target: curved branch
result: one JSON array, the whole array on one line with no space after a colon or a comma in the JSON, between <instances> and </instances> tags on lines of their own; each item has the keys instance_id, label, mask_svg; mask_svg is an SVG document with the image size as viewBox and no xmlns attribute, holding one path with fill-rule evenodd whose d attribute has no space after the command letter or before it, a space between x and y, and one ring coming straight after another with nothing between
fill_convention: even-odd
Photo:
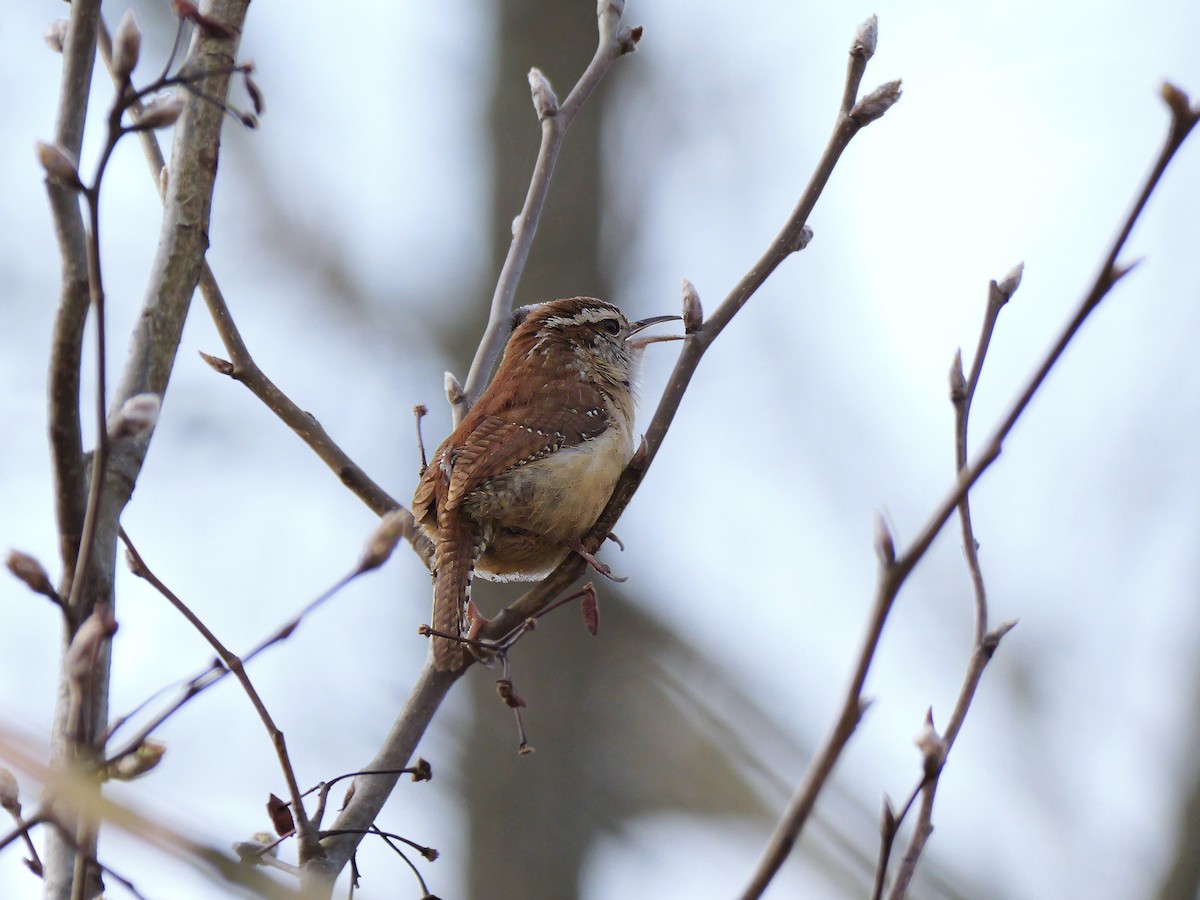
<instances>
[{"instance_id":1,"label":"curved branch","mask_svg":"<svg viewBox=\"0 0 1200 900\"><path fill-rule=\"evenodd\" d=\"M974 632L971 655L963 685L944 736L938 739L932 724L932 709L927 715L927 733L923 733L926 769L899 815L891 814L890 807L885 806L885 817L881 827L881 843L873 896L877 900L882 897L891 851L902 824L919 794L922 798L921 808L899 871L893 884L892 895L903 896L932 828L931 821L933 802L941 772L949 751L964 721L984 669L1002 638L1016 623L1008 623L989 636L987 597L970 510L969 495L964 494L958 507L965 556L974 598ZM969 378L963 374L961 351L956 353L950 376L950 398L955 410L955 448L956 472L961 473L968 463L968 433L971 408L993 332L1000 313L1019 286L1023 267L1021 263L1000 282L990 281L983 323Z\"/></svg>"},{"instance_id":2,"label":"curved branch","mask_svg":"<svg viewBox=\"0 0 1200 900\"><path fill-rule=\"evenodd\" d=\"M77 190L49 177L46 183L62 265L61 291L52 335L49 386L49 430L63 578L60 587L62 594L70 594L85 511L86 479L79 406L83 332L89 301L89 287L85 229ZM77 161L81 148L94 60L100 0L82 0L72 4L63 55L63 70L54 143Z\"/></svg>"},{"instance_id":3,"label":"curved branch","mask_svg":"<svg viewBox=\"0 0 1200 900\"><path fill-rule=\"evenodd\" d=\"M600 0L598 8L598 46L593 58L561 106L557 104L545 78L535 69L530 74L535 109L541 122L542 138L525 202L513 228L513 236L491 302L488 322L463 387L462 401L453 404L455 425L482 393L511 330L511 314L518 284L525 266L546 200L557 159L568 129L577 114L616 60L635 49L641 35L641 27L632 28L619 24L625 0Z\"/></svg>"},{"instance_id":4,"label":"curved branch","mask_svg":"<svg viewBox=\"0 0 1200 900\"><path fill-rule=\"evenodd\" d=\"M338 875L351 858L364 834L374 822L398 781L402 770L407 766L421 737L452 686L467 669L440 672L429 659L423 667L408 699L374 758L364 766L364 771L380 771L384 774L362 774L355 777L353 795L331 827L332 834L321 841L326 854L323 858L310 860L302 868L301 883L302 893L307 897L329 897Z\"/></svg>"},{"instance_id":5,"label":"curved branch","mask_svg":"<svg viewBox=\"0 0 1200 900\"><path fill-rule=\"evenodd\" d=\"M200 273L198 285L230 361L203 354L205 361L218 372L242 383L300 437L352 492L378 515L404 510L400 504L372 479L342 449L311 414L302 409L274 384L255 362L236 325L214 274L205 259ZM160 196L165 200L166 181L160 177L166 165L156 134L151 130L140 130L138 134L151 176L159 189ZM404 536L429 568L432 558L432 546L409 517ZM111 45L107 29L100 29L100 48L106 63L110 63ZM139 102L130 107L139 116L143 107Z\"/></svg>"},{"instance_id":6,"label":"curved branch","mask_svg":"<svg viewBox=\"0 0 1200 900\"><path fill-rule=\"evenodd\" d=\"M785 259L806 247L813 235L806 223L849 142L866 125L883 114L900 96L899 82L889 82L846 111L844 103L825 149L797 205L763 255L730 292L708 320L690 329L637 454L623 473L606 508L582 542L585 549L593 553L602 544L633 497L663 441L703 355L738 312ZM527 618L538 614L583 572L584 561L573 553L548 577L500 613L483 631L484 638L495 639L502 637ZM874 16L860 30L850 50L847 84L857 85L874 48ZM699 318L699 301L692 291L691 312L684 306L689 319Z\"/></svg>"},{"instance_id":7,"label":"curved branch","mask_svg":"<svg viewBox=\"0 0 1200 900\"><path fill-rule=\"evenodd\" d=\"M303 849L315 840L311 834L311 824L306 812L292 762L286 744L285 734L278 727L246 671L242 660L228 649L193 611L150 570L124 530L120 528L119 535L127 550L131 570L150 584L197 630L213 649L222 662L238 681L258 715L273 745L291 798L298 842Z\"/></svg>"},{"instance_id":8,"label":"curved branch","mask_svg":"<svg viewBox=\"0 0 1200 900\"><path fill-rule=\"evenodd\" d=\"M1079 308L974 461L959 474L955 485L902 555L894 559L884 557L875 598L854 671L837 718L801 780L742 897L749 900L760 896L791 850L841 752L849 740L865 707L861 692L888 615L902 585L971 488L1000 455L1002 444L1089 314L1129 270L1116 262L1135 224L1171 159L1200 117L1200 108L1188 107L1185 95L1168 85L1163 90L1172 114L1171 128L1156 161L1110 249L1101 268L1081 302Z\"/></svg>"},{"instance_id":9,"label":"curved branch","mask_svg":"<svg viewBox=\"0 0 1200 900\"><path fill-rule=\"evenodd\" d=\"M185 318L207 244L207 234L223 111L190 95L175 126L171 184L146 297L130 344L128 360L110 409L119 410L137 393L165 393ZM94 493L90 511L92 540L79 541L79 557L88 559L86 570L73 571L73 595L79 604L76 621L81 621L98 600L111 598L118 522L134 488L153 431L149 428L141 437L115 443L107 469L97 465L95 480L99 493ZM108 677L107 658L102 654L82 691L64 672L55 724L55 745L62 750L70 721L86 723L75 744L91 748L103 730L107 712ZM84 889L76 862L94 854L86 843L79 854L67 839L71 826L51 832L48 840L47 897L63 898ZM225 96L236 41L197 33L193 57L204 71L214 72L208 83L208 96ZM240 32L248 0L213 0L209 14L231 26L234 37ZM52 428L62 425L63 412L52 408ZM73 695L86 697L84 710L68 698ZM92 20L90 38L94 43L97 27ZM80 594L80 586L86 582L87 592ZM64 529L63 542L71 538Z\"/></svg>"}]
</instances>

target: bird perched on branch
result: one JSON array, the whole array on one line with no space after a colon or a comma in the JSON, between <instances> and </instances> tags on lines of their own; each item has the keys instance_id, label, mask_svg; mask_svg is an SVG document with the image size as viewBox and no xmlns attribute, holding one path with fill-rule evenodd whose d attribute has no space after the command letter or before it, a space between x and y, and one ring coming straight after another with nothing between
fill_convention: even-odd
<instances>
[{"instance_id":1,"label":"bird perched on branch","mask_svg":"<svg viewBox=\"0 0 1200 900\"><path fill-rule=\"evenodd\" d=\"M475 574L497 581L536 580L546 576L573 550L604 570L582 547L581 538L600 516L634 451L635 386L642 353L646 345L678 336L637 337L646 327L679 317L657 316L630 323L615 305L595 298L577 297L523 307L514 312L514 329L491 384L435 453L422 473L413 501L413 516L435 547L432 629L454 637L476 633L482 621L469 598ZM461 642L435 635L433 649L435 665L444 671L465 664Z\"/></svg>"}]
</instances>

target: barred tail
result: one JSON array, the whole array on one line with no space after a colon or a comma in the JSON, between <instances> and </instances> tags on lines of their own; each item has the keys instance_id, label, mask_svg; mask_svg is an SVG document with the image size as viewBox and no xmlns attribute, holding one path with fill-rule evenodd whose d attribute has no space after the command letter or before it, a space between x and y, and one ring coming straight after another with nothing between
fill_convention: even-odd
<instances>
[{"instance_id":1,"label":"barred tail","mask_svg":"<svg viewBox=\"0 0 1200 900\"><path fill-rule=\"evenodd\" d=\"M462 635L466 618L472 579L481 548L475 527L455 516L442 523L436 547L432 628L443 633L458 636ZM461 643L444 638L432 637L435 668L445 671L461 667L464 647Z\"/></svg>"}]
</instances>

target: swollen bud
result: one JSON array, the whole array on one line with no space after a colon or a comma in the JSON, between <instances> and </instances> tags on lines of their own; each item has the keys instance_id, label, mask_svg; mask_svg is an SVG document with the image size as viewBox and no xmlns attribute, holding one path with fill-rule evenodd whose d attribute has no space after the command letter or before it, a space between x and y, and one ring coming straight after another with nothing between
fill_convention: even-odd
<instances>
[{"instance_id":1,"label":"swollen bud","mask_svg":"<svg viewBox=\"0 0 1200 900\"><path fill-rule=\"evenodd\" d=\"M173 125L183 111L185 101L173 93L169 93L164 96L157 98L146 104L139 115L137 123L138 127L144 130L152 130Z\"/></svg>"},{"instance_id":2,"label":"swollen bud","mask_svg":"<svg viewBox=\"0 0 1200 900\"><path fill-rule=\"evenodd\" d=\"M44 568L36 558L21 551L11 550L6 559L6 565L10 572L34 592L58 601L58 596Z\"/></svg>"},{"instance_id":3,"label":"swollen bud","mask_svg":"<svg viewBox=\"0 0 1200 900\"><path fill-rule=\"evenodd\" d=\"M58 179L73 187L82 188L76 163L63 149L55 145L42 142L37 142L35 146L39 162L49 177Z\"/></svg>"},{"instance_id":4,"label":"swollen bud","mask_svg":"<svg viewBox=\"0 0 1200 900\"><path fill-rule=\"evenodd\" d=\"M935 730L932 715L932 709L929 707L921 730L913 741L923 756L923 767L926 779L933 778L940 772L945 760L946 748L943 740Z\"/></svg>"},{"instance_id":5,"label":"swollen bud","mask_svg":"<svg viewBox=\"0 0 1200 900\"><path fill-rule=\"evenodd\" d=\"M14 775L8 768L0 767L0 808L13 816L19 816L21 809L19 798L19 787Z\"/></svg>"},{"instance_id":6,"label":"swollen bud","mask_svg":"<svg viewBox=\"0 0 1200 900\"><path fill-rule=\"evenodd\" d=\"M132 9L127 9L113 36L112 45L111 68L114 76L123 81L127 81L138 61L141 47L141 35L136 23Z\"/></svg>"},{"instance_id":7,"label":"swollen bud","mask_svg":"<svg viewBox=\"0 0 1200 900\"><path fill-rule=\"evenodd\" d=\"M51 22L44 33L43 38L47 46L55 52L62 53L65 43L68 26L68 21L65 19L57 19Z\"/></svg>"},{"instance_id":8,"label":"swollen bud","mask_svg":"<svg viewBox=\"0 0 1200 900\"><path fill-rule=\"evenodd\" d=\"M617 36L617 28L624 10L625 0L597 0L598 30L603 44Z\"/></svg>"},{"instance_id":9,"label":"swollen bud","mask_svg":"<svg viewBox=\"0 0 1200 900\"><path fill-rule=\"evenodd\" d=\"M369 539L358 565L358 572L365 572L378 568L386 562L405 533L410 517L406 510L395 510L384 515Z\"/></svg>"},{"instance_id":10,"label":"swollen bud","mask_svg":"<svg viewBox=\"0 0 1200 900\"><path fill-rule=\"evenodd\" d=\"M130 397L122 406L109 428L109 438L114 441L137 438L154 428L161 408L161 397L156 393L142 393Z\"/></svg>"},{"instance_id":11,"label":"swollen bud","mask_svg":"<svg viewBox=\"0 0 1200 900\"><path fill-rule=\"evenodd\" d=\"M949 376L950 392L950 400L956 407L966 399L966 384L963 366L961 348L956 351Z\"/></svg>"},{"instance_id":12,"label":"swollen bud","mask_svg":"<svg viewBox=\"0 0 1200 900\"><path fill-rule=\"evenodd\" d=\"M64 659L64 669L70 681L78 685L89 678L94 671L103 646L118 628L110 603L97 603L94 610L78 629L68 649Z\"/></svg>"},{"instance_id":13,"label":"swollen bud","mask_svg":"<svg viewBox=\"0 0 1200 900\"><path fill-rule=\"evenodd\" d=\"M533 102L539 121L556 116L559 108L557 98L547 78L537 67L529 69L528 77Z\"/></svg>"},{"instance_id":14,"label":"swollen bud","mask_svg":"<svg viewBox=\"0 0 1200 900\"><path fill-rule=\"evenodd\" d=\"M850 118L854 119L859 125L866 125L884 115L900 98L902 94L900 79L882 85L857 102L850 112Z\"/></svg>"},{"instance_id":15,"label":"swollen bud","mask_svg":"<svg viewBox=\"0 0 1200 900\"><path fill-rule=\"evenodd\" d=\"M874 55L877 43L878 29L877 16L873 15L861 24L857 30L850 51L850 55L868 60Z\"/></svg>"},{"instance_id":16,"label":"swollen bud","mask_svg":"<svg viewBox=\"0 0 1200 900\"><path fill-rule=\"evenodd\" d=\"M444 387L448 402L453 407L463 402L465 398L465 394L460 382L450 371L444 372Z\"/></svg>"},{"instance_id":17,"label":"swollen bud","mask_svg":"<svg viewBox=\"0 0 1200 900\"><path fill-rule=\"evenodd\" d=\"M691 333L701 329L703 322L703 310L701 302L695 287L687 278L683 278L681 287L682 295L683 320L685 333Z\"/></svg>"},{"instance_id":18,"label":"swollen bud","mask_svg":"<svg viewBox=\"0 0 1200 900\"><path fill-rule=\"evenodd\" d=\"M160 763L166 751L166 747L163 743L147 739L142 741L134 752L121 757L115 762L109 765L106 771L107 777L112 780L129 781L148 773Z\"/></svg>"},{"instance_id":19,"label":"swollen bud","mask_svg":"<svg viewBox=\"0 0 1200 900\"><path fill-rule=\"evenodd\" d=\"M263 857L274 857L278 855L277 841L274 836L266 832L256 832L250 840L235 842L232 847L242 863L250 865L261 865Z\"/></svg>"},{"instance_id":20,"label":"swollen bud","mask_svg":"<svg viewBox=\"0 0 1200 900\"><path fill-rule=\"evenodd\" d=\"M1011 269L997 284L997 290L1002 298L1003 302L1007 302L1013 295L1020 285L1023 273L1023 261Z\"/></svg>"},{"instance_id":21,"label":"swollen bud","mask_svg":"<svg viewBox=\"0 0 1200 900\"><path fill-rule=\"evenodd\" d=\"M885 792L882 801L881 828L881 832L885 837L893 835L896 829L896 814L891 800Z\"/></svg>"}]
</instances>

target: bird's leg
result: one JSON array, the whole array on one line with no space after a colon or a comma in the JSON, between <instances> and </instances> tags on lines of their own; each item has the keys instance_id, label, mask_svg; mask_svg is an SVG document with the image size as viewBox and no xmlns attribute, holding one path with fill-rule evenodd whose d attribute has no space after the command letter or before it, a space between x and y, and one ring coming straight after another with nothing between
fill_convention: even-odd
<instances>
[{"instance_id":1,"label":"bird's leg","mask_svg":"<svg viewBox=\"0 0 1200 900\"><path fill-rule=\"evenodd\" d=\"M469 599L466 608L466 627L464 636L461 640L481 663L490 667L494 660L495 652L488 643L479 639L480 632L491 621L481 613L475 603Z\"/></svg>"},{"instance_id":2,"label":"bird's leg","mask_svg":"<svg viewBox=\"0 0 1200 900\"><path fill-rule=\"evenodd\" d=\"M590 552L586 549L577 538L568 544L568 548L583 558L598 574L615 582L622 583L628 581L628 576L618 576L613 574L611 568L606 564L600 561Z\"/></svg>"}]
</instances>

